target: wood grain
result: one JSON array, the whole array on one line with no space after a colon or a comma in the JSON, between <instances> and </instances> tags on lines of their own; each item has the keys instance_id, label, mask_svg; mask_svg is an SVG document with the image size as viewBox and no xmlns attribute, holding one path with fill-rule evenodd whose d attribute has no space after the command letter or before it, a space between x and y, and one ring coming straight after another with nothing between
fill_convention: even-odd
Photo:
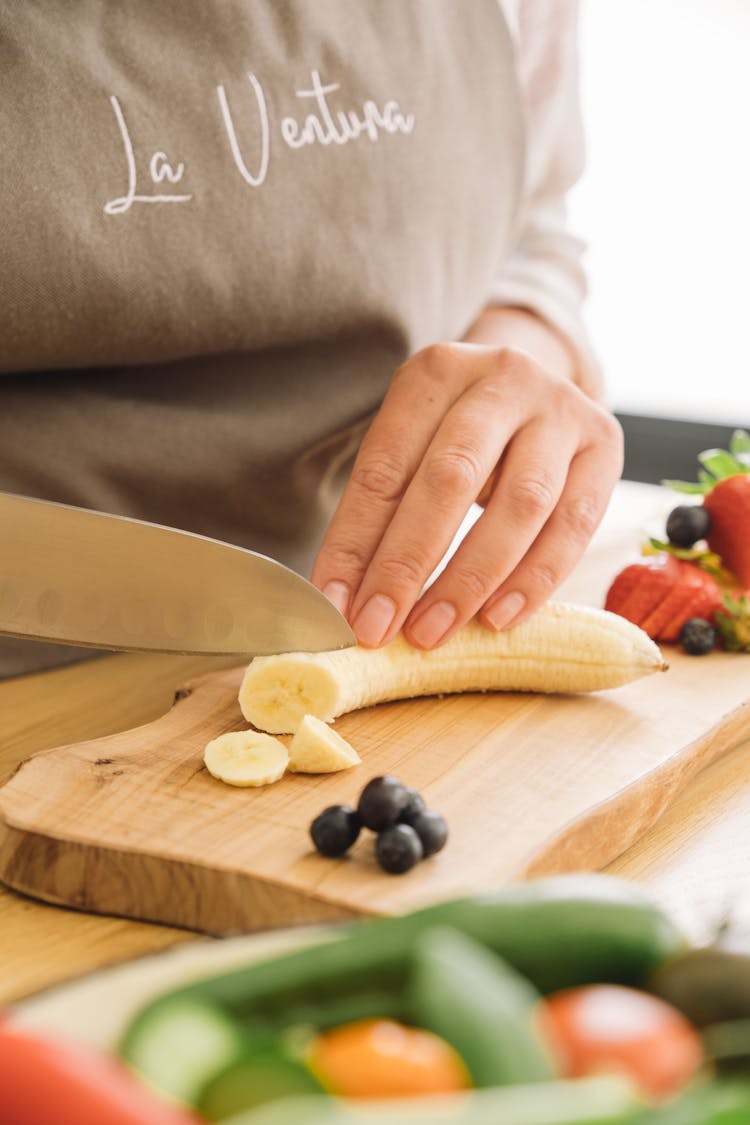
<instances>
[{"instance_id":1,"label":"wood grain","mask_svg":"<svg viewBox=\"0 0 750 1125\"><path fill-rule=\"evenodd\" d=\"M336 729L361 752L363 765L344 773L323 776L287 775L275 785L253 790L230 788L209 777L201 753L210 737L245 726L236 699L242 668L213 674L196 681L165 716L140 728L51 750L28 760L0 793L0 878L19 891L84 910L129 916L219 934L374 913L399 913L435 900L537 874L600 868L618 856L656 820L691 776L750 734L750 693L744 659L717 653L707 663L673 652L670 671L597 696L558 697L517 694L447 696L382 705L341 717ZM397 774L422 792L429 805L444 812L452 831L449 848L400 879L384 875L374 862L369 833L344 860L325 860L312 851L306 826L326 804L353 803L366 778L379 773Z\"/></svg>"}]
</instances>

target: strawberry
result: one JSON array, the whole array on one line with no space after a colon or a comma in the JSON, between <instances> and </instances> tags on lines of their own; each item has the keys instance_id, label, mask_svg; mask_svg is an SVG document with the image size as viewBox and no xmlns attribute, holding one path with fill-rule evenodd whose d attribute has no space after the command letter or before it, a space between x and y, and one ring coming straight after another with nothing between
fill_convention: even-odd
<instances>
[{"instance_id":1,"label":"strawberry","mask_svg":"<svg viewBox=\"0 0 750 1125\"><path fill-rule=\"evenodd\" d=\"M679 574L679 563L671 555L663 553L625 567L615 578L606 594L605 609L624 617L636 624L640 624L657 605L661 603L675 585Z\"/></svg>"},{"instance_id":2,"label":"strawberry","mask_svg":"<svg viewBox=\"0 0 750 1125\"><path fill-rule=\"evenodd\" d=\"M664 642L676 643L679 639L681 628L686 621L697 617L713 622L716 612L722 607L722 597L720 589L713 578L694 567L695 574L688 579L685 571L681 583L684 595L672 614L659 629L659 637Z\"/></svg>"},{"instance_id":3,"label":"strawberry","mask_svg":"<svg viewBox=\"0 0 750 1125\"><path fill-rule=\"evenodd\" d=\"M645 630L652 639L676 643L682 624L693 617L704 617L710 620L722 604L722 593L714 577L693 564L679 559L665 552L626 567L616 576L607 594L605 608L627 618Z\"/></svg>"},{"instance_id":4,"label":"strawberry","mask_svg":"<svg viewBox=\"0 0 750 1125\"><path fill-rule=\"evenodd\" d=\"M698 454L702 467L697 484L674 481L662 482L678 491L704 494L703 506L711 518L706 539L711 550L720 556L722 563L736 578L742 587L750 587L750 435L744 431L736 431L731 438L729 451L714 449Z\"/></svg>"},{"instance_id":5,"label":"strawberry","mask_svg":"<svg viewBox=\"0 0 750 1125\"><path fill-rule=\"evenodd\" d=\"M720 481L705 496L703 505L712 518L707 540L710 548L720 556L724 564L737 578L744 588L750 587L750 472L731 476Z\"/></svg>"}]
</instances>

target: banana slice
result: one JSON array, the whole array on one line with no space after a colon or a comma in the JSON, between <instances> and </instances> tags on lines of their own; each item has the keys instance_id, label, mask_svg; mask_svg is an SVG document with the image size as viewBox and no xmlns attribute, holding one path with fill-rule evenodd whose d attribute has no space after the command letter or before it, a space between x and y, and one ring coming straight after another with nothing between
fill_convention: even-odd
<instances>
[{"instance_id":1,"label":"banana slice","mask_svg":"<svg viewBox=\"0 0 750 1125\"><path fill-rule=\"evenodd\" d=\"M252 731L238 731L224 734L209 742L204 750L204 763L212 776L231 785L243 787L257 787L275 782L281 778L287 767L289 759L287 748L280 740L269 735Z\"/></svg>"},{"instance_id":2,"label":"banana slice","mask_svg":"<svg viewBox=\"0 0 750 1125\"><path fill-rule=\"evenodd\" d=\"M311 773L328 773L350 768L361 763L361 759L355 749L339 734L324 722L311 714L306 714L289 745L289 770L294 772Z\"/></svg>"}]
</instances>

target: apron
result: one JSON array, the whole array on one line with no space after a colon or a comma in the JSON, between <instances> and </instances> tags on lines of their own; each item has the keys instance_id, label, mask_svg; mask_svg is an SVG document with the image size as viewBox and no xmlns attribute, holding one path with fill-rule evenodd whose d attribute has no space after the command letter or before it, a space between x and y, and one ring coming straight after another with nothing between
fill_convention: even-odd
<instances>
[{"instance_id":1,"label":"apron","mask_svg":"<svg viewBox=\"0 0 750 1125\"><path fill-rule=\"evenodd\" d=\"M69 6L31 1L0 12L0 481L1 489L168 524L249 547L307 574L357 448L398 364L427 343L460 338L482 308L494 274L515 240L523 172L523 124L511 42L498 0L139 0L123 5L87 0ZM91 656L91 650L0 640L0 676Z\"/></svg>"}]
</instances>

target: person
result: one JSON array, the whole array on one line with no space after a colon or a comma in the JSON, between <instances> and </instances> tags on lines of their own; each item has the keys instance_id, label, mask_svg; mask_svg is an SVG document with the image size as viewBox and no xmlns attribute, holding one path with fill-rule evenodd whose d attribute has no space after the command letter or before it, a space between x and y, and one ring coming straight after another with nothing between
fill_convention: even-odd
<instances>
[{"instance_id":1,"label":"person","mask_svg":"<svg viewBox=\"0 0 750 1125\"><path fill-rule=\"evenodd\" d=\"M583 167L574 0L228 0L169 0L116 6L85 0L65 11L46 5L10 5L0 12L0 97L2 253L0 327L0 489L174 525L252 548L306 573L348 617L361 644L381 646L401 628L417 647L434 647L474 615L491 629L510 628L535 610L571 571L602 515L622 466L622 432L603 401L602 379L579 316L585 292L581 242L567 230L565 198ZM0 640L0 674L9 675L92 655L90 651ZM484 511L433 584L424 587L476 500Z\"/></svg>"}]
</instances>

